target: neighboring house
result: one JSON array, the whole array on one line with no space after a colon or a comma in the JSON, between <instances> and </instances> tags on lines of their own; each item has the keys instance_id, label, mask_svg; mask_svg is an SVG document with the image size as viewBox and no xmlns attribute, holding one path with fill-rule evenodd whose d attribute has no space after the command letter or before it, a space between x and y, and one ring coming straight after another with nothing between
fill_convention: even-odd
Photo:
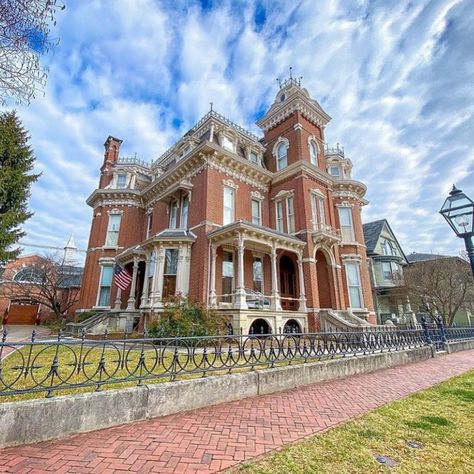
<instances>
[{"instance_id":1,"label":"neighboring house","mask_svg":"<svg viewBox=\"0 0 474 474\"><path fill-rule=\"evenodd\" d=\"M456 256L451 256L435 254L413 252L407 256L407 260L410 266L418 266L426 267L429 272L429 267L428 262L440 260L446 260L446 264L454 267L454 264L462 265L467 267L469 267L469 263L461 258ZM470 326L474 325L474 316L472 313L472 308L463 305L456 313L454 319L454 324L458 326ZM417 311L423 311L423 308L412 308Z\"/></svg>"},{"instance_id":2,"label":"neighboring house","mask_svg":"<svg viewBox=\"0 0 474 474\"><path fill-rule=\"evenodd\" d=\"M341 148L325 149L324 130L330 118L298 81L290 77L281 86L270 109L257 123L264 135L257 136L212 110L167 151L151 163L119 156L122 140L110 136L106 141L99 186L86 201L94 210L80 302L80 308L108 311L118 319L160 313L165 300L177 294L201 302L231 317L234 329L274 332L290 329L319 328L321 315L331 314L332 319L346 325L346 319L358 324L375 321L360 209L365 203L366 185L351 178L352 163ZM132 284L123 292L116 287L113 276L116 261L132 275Z\"/></svg>"},{"instance_id":3,"label":"neighboring house","mask_svg":"<svg viewBox=\"0 0 474 474\"><path fill-rule=\"evenodd\" d=\"M374 300L374 304L377 315L378 323L383 324L389 319L395 322L405 322L405 313L407 309L406 298L403 291L404 280L403 275L403 268L408 262L386 218L362 225L367 249L367 254L370 260L371 278Z\"/></svg>"},{"instance_id":4,"label":"neighboring house","mask_svg":"<svg viewBox=\"0 0 474 474\"><path fill-rule=\"evenodd\" d=\"M0 323L8 312L8 324L35 324L50 317L52 310L40 302L45 297L38 294L38 286L43 285L45 272L42 268L52 262L49 258L38 255L29 255L20 257L6 264L0 276ZM58 274L55 281L58 282L56 290L51 284L50 292L55 291L61 308L66 308L72 301L76 300L80 289L83 268L73 264L76 250L72 236L64 249L64 258L58 267ZM65 315L73 315L77 307L77 303L66 310Z\"/></svg>"}]
</instances>

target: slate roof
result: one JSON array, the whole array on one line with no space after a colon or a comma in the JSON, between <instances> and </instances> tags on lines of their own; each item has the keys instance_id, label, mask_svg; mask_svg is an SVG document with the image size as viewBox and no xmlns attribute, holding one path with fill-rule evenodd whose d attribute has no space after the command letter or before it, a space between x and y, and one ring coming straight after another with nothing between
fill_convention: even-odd
<instances>
[{"instance_id":1,"label":"slate roof","mask_svg":"<svg viewBox=\"0 0 474 474\"><path fill-rule=\"evenodd\" d=\"M444 258L454 258L451 256L443 255L426 253L422 253L412 252L412 253L406 256L407 260L410 264L412 263L416 263L424 261L435 260L441 259Z\"/></svg>"},{"instance_id":2,"label":"slate roof","mask_svg":"<svg viewBox=\"0 0 474 474\"><path fill-rule=\"evenodd\" d=\"M374 253L374 250L385 223L387 223L386 219L379 220L363 224L363 231L364 235L365 243L367 247L367 253L370 254Z\"/></svg>"}]
</instances>

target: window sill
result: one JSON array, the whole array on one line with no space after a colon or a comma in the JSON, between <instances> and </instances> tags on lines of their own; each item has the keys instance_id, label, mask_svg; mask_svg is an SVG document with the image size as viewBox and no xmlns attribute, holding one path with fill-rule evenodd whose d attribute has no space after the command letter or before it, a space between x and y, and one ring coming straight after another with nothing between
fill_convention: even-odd
<instances>
[{"instance_id":1,"label":"window sill","mask_svg":"<svg viewBox=\"0 0 474 474\"><path fill-rule=\"evenodd\" d=\"M93 306L92 309L105 310L110 310L111 308L111 306Z\"/></svg>"}]
</instances>

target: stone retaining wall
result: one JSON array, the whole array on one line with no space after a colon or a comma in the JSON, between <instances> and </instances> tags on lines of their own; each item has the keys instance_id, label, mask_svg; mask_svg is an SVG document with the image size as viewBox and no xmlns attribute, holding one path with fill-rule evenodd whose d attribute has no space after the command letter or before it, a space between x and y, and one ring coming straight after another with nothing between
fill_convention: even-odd
<instances>
[{"instance_id":1,"label":"stone retaining wall","mask_svg":"<svg viewBox=\"0 0 474 474\"><path fill-rule=\"evenodd\" d=\"M285 390L305 385L429 359L435 355L430 346L408 350L336 359L326 361L251 371L242 373L155 384L123 389L116 389L99 392L17 402L0 403L0 447L12 446L65 437L77 433L91 431L140 420L168 415L179 412ZM451 351L460 350L464 348L459 342L451 345Z\"/></svg>"}]
</instances>

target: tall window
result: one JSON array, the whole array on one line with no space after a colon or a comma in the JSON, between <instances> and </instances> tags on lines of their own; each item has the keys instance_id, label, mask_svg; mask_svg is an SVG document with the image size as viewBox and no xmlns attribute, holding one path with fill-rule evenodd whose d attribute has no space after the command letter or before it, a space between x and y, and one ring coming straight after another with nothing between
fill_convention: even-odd
<instances>
[{"instance_id":1,"label":"tall window","mask_svg":"<svg viewBox=\"0 0 474 474\"><path fill-rule=\"evenodd\" d=\"M263 293L263 263L261 258L259 257L254 257L253 260L253 289L258 292Z\"/></svg>"},{"instance_id":2,"label":"tall window","mask_svg":"<svg viewBox=\"0 0 474 474\"><path fill-rule=\"evenodd\" d=\"M294 233L295 231L295 221L294 202L294 198L292 197L288 197L286 202L287 204L287 223L288 233Z\"/></svg>"},{"instance_id":3,"label":"tall window","mask_svg":"<svg viewBox=\"0 0 474 474\"><path fill-rule=\"evenodd\" d=\"M126 183L127 175L125 174L118 174L117 179L117 188L121 188L121 189L126 187Z\"/></svg>"},{"instance_id":4,"label":"tall window","mask_svg":"<svg viewBox=\"0 0 474 474\"><path fill-rule=\"evenodd\" d=\"M224 251L222 261L222 302L232 302L233 284L234 274L233 253L226 251Z\"/></svg>"},{"instance_id":5,"label":"tall window","mask_svg":"<svg viewBox=\"0 0 474 474\"><path fill-rule=\"evenodd\" d=\"M351 207L339 207L338 210L339 215L339 219L341 227L342 240L345 242L353 242L355 239L352 218Z\"/></svg>"},{"instance_id":6,"label":"tall window","mask_svg":"<svg viewBox=\"0 0 474 474\"><path fill-rule=\"evenodd\" d=\"M313 140L311 140L309 145L310 157L311 162L313 165L317 165L317 146L315 141Z\"/></svg>"},{"instance_id":7,"label":"tall window","mask_svg":"<svg viewBox=\"0 0 474 474\"><path fill-rule=\"evenodd\" d=\"M252 223L257 225L261 225L261 201L256 199L252 199L251 203L252 209Z\"/></svg>"},{"instance_id":8,"label":"tall window","mask_svg":"<svg viewBox=\"0 0 474 474\"><path fill-rule=\"evenodd\" d=\"M162 296L165 297L173 296L176 291L176 279L177 271L178 253L178 249L166 249L165 252L164 278L163 283L163 289Z\"/></svg>"},{"instance_id":9,"label":"tall window","mask_svg":"<svg viewBox=\"0 0 474 474\"><path fill-rule=\"evenodd\" d=\"M325 224L325 218L324 199L323 197L315 194L311 194L311 204L312 216L313 226L316 227L318 223Z\"/></svg>"},{"instance_id":10,"label":"tall window","mask_svg":"<svg viewBox=\"0 0 474 474\"><path fill-rule=\"evenodd\" d=\"M180 227L184 229L187 228L188 217L189 199L189 195L185 195L182 199L181 210L181 220Z\"/></svg>"},{"instance_id":11,"label":"tall window","mask_svg":"<svg viewBox=\"0 0 474 474\"><path fill-rule=\"evenodd\" d=\"M151 212L148 214L147 223L146 237L147 239L150 237L152 229L153 221L153 212Z\"/></svg>"},{"instance_id":12,"label":"tall window","mask_svg":"<svg viewBox=\"0 0 474 474\"><path fill-rule=\"evenodd\" d=\"M169 228L174 230L177 226L178 205L178 203L176 200L173 200L170 204L170 217Z\"/></svg>"},{"instance_id":13,"label":"tall window","mask_svg":"<svg viewBox=\"0 0 474 474\"><path fill-rule=\"evenodd\" d=\"M362 295L361 288L359 267L358 263L346 263L346 269L348 286L349 290L350 306L352 308L362 308Z\"/></svg>"},{"instance_id":14,"label":"tall window","mask_svg":"<svg viewBox=\"0 0 474 474\"><path fill-rule=\"evenodd\" d=\"M384 255L388 255L389 256L394 255L392 256L396 255L396 252L395 247L391 241L386 239L386 240L383 241L382 246L382 250Z\"/></svg>"},{"instance_id":15,"label":"tall window","mask_svg":"<svg viewBox=\"0 0 474 474\"><path fill-rule=\"evenodd\" d=\"M234 221L234 214L235 202L234 204L235 190L228 186L224 186L224 209L223 224L225 225L230 223Z\"/></svg>"},{"instance_id":16,"label":"tall window","mask_svg":"<svg viewBox=\"0 0 474 474\"><path fill-rule=\"evenodd\" d=\"M151 294L152 290L153 279L155 267L156 258L155 251L152 251L150 255L150 260L149 264L147 277L149 282L149 295Z\"/></svg>"},{"instance_id":17,"label":"tall window","mask_svg":"<svg viewBox=\"0 0 474 474\"><path fill-rule=\"evenodd\" d=\"M282 143L278 146L277 151L277 170L281 170L287 166L287 148L286 144Z\"/></svg>"},{"instance_id":18,"label":"tall window","mask_svg":"<svg viewBox=\"0 0 474 474\"><path fill-rule=\"evenodd\" d=\"M281 201L277 201L276 204L276 229L281 232L285 231L284 230L283 225L283 202Z\"/></svg>"},{"instance_id":19,"label":"tall window","mask_svg":"<svg viewBox=\"0 0 474 474\"><path fill-rule=\"evenodd\" d=\"M110 292L112 283L113 273L113 265L103 265L100 279L99 292L98 302L98 306L105 307L110 305Z\"/></svg>"},{"instance_id":20,"label":"tall window","mask_svg":"<svg viewBox=\"0 0 474 474\"><path fill-rule=\"evenodd\" d=\"M109 246L113 247L118 245L118 238L121 219L121 214L110 214L109 217L107 233L106 240L106 246Z\"/></svg>"}]
</instances>

